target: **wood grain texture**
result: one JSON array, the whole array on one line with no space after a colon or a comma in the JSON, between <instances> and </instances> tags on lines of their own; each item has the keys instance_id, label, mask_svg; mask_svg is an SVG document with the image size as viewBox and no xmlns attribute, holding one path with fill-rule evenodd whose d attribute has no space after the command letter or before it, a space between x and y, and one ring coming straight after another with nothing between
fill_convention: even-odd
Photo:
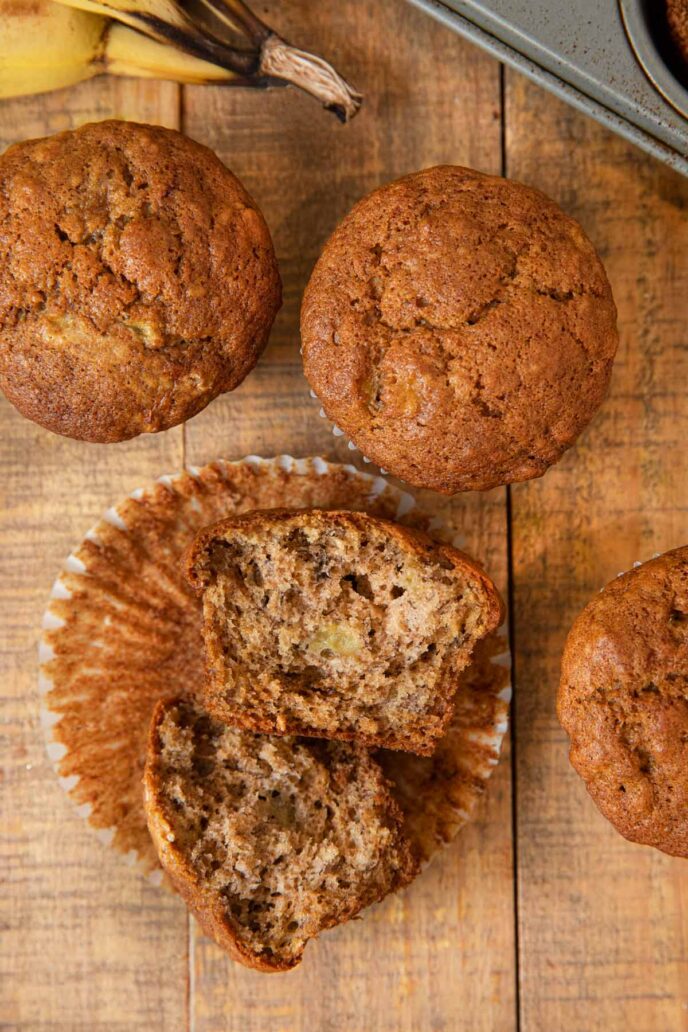
<instances>
[{"instance_id":1,"label":"wood grain texture","mask_svg":"<svg viewBox=\"0 0 688 1032\"><path fill-rule=\"evenodd\" d=\"M506 114L507 174L543 189L581 221L605 260L619 310L621 342L609 399L579 443L543 480L511 489L517 696L516 751L522 1029L526 1032L546 1030L666 1032L688 1029L688 864L623 840L598 812L567 762L567 743L553 712L564 638L575 616L600 587L634 562L687 542L688 532L688 349L687 332L688 262L688 182L515 74L507 73Z\"/></svg>"},{"instance_id":2,"label":"wood grain texture","mask_svg":"<svg viewBox=\"0 0 688 1032\"><path fill-rule=\"evenodd\" d=\"M324 240L354 202L379 184L417 168L445 161L500 171L499 70L497 64L411 8L394 0L368 5L356 0L329 0L316 5L303 0L266 4L267 15L288 37L335 60L367 97L363 110L352 124L343 128L305 97L283 90L266 98L213 89L186 89L182 125L189 135L213 147L239 176L261 206L273 233L285 287L285 304L261 364L237 392L218 401L186 427L187 461L198 465L220 454L233 459L249 452L310 454L361 462L319 417L300 368L298 321L301 293ZM509 761L506 755L492 782L481 818L407 890L309 946L299 970L267 978L236 966L199 932L194 937L192 1024L197 1032L297 1032L301 1030L460 1030L500 1032L516 1028ZM506 582L505 492L460 498L448 507L451 518L463 528L468 550L480 558L504 589ZM422 502L437 508L438 499L428 494Z\"/></svg>"},{"instance_id":3,"label":"wood grain texture","mask_svg":"<svg viewBox=\"0 0 688 1032\"><path fill-rule=\"evenodd\" d=\"M324 449L332 453L330 432L317 419L318 405L310 399L299 356L299 313L302 290L323 244L339 220L361 196L382 183L420 167L447 161L468 164L488 172L500 171L500 122L499 65L400 0L381 0L377 3L295 0L265 3L266 16L289 38L332 59L365 95L364 107L354 121L344 127L307 96L291 89L274 91L270 96L206 87L185 88L182 116L185 133L214 148L246 185L264 211L273 235L284 283L284 305L273 330L269 347L257 369L233 395L220 400L187 425L187 444L195 462L213 459L218 452L236 454L289 447L303 454ZM336 453L349 460L345 442L340 442Z\"/></svg>"},{"instance_id":4,"label":"wood grain texture","mask_svg":"<svg viewBox=\"0 0 688 1032\"><path fill-rule=\"evenodd\" d=\"M187 918L182 904L149 884L99 843L62 791L46 756L38 717L37 644L41 618L53 580L62 561L106 507L123 494L182 463L182 430L106 447L62 439L23 419L0 397L0 610L2 617L0 652L0 704L2 711L0 751L1 878L0 883L0 1028L41 1032L48 1029L129 1032L134 1029L185 1030L187 1011ZM0 139L2 145L109 116L134 117L175 126L179 97L175 86L99 80L55 95L0 103Z\"/></svg>"},{"instance_id":5,"label":"wood grain texture","mask_svg":"<svg viewBox=\"0 0 688 1032\"><path fill-rule=\"evenodd\" d=\"M0 1028L29 1032L87 1030L193 1032L385 1032L509 1032L517 1027L510 765L508 753L496 772L482 814L409 890L309 946L300 970L267 977L235 966L188 921L182 903L149 885L101 846L70 807L45 756L37 714L37 639L42 610L59 563L105 507L136 486L188 463L284 451L359 461L318 417L300 369L297 316L302 289L324 239L357 198L389 178L442 160L497 172L501 164L499 66L399 0L268 1L257 8L289 37L332 58L367 95L363 113L345 128L306 97L285 89L272 94L101 80L56 95L0 104L0 146L107 116L176 125L216 149L259 201L273 231L285 285L285 303L264 359L239 391L216 402L184 429L105 448L66 441L24 421L0 397L0 759ZM542 188L582 221L607 263L620 312L622 339L610 399L578 445L543 480L511 489L511 508L518 693L516 737L520 999L520 1026L526 1032L675 1032L688 1029L688 865L626 842L599 815L566 760L566 742L553 713L561 647L573 617L599 587L635 560L686 542L688 515L687 183L512 72L506 76L505 150L508 174ZM465 532L466 545L506 588L507 532L504 491L441 503L442 514Z\"/></svg>"}]
</instances>

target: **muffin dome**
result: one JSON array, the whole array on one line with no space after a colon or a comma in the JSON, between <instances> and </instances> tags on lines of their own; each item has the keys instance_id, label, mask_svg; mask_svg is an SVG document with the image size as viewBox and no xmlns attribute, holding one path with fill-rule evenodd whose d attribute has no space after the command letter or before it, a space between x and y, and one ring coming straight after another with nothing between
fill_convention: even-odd
<instances>
[{"instance_id":1,"label":"muffin dome","mask_svg":"<svg viewBox=\"0 0 688 1032\"><path fill-rule=\"evenodd\" d=\"M566 641L558 699L558 717L571 739L570 759L600 810L625 838L651 845L670 854L688 857L688 546L661 555L613 581L590 603L576 621Z\"/></svg>"},{"instance_id":2,"label":"muffin dome","mask_svg":"<svg viewBox=\"0 0 688 1032\"><path fill-rule=\"evenodd\" d=\"M316 265L304 297L301 323L305 372L326 413L369 458L411 484L451 494L461 490L482 489L539 476L562 455L593 416L606 393L617 343L616 311L603 266L579 225L536 189L459 167L441 166L416 173L382 187L358 203L332 235Z\"/></svg>"},{"instance_id":3,"label":"muffin dome","mask_svg":"<svg viewBox=\"0 0 688 1032\"><path fill-rule=\"evenodd\" d=\"M270 235L262 215L235 176L208 149L171 130L110 120L11 147L0 158L0 387L22 414L57 433L89 441L112 442L166 429L196 414L219 394L234 389L257 362L281 301L280 281Z\"/></svg>"}]
</instances>

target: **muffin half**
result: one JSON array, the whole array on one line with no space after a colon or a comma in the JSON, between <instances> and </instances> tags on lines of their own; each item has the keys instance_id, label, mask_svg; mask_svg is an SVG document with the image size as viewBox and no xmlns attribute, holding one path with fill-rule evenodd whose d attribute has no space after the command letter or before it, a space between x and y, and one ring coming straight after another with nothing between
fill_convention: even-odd
<instances>
[{"instance_id":1,"label":"muffin half","mask_svg":"<svg viewBox=\"0 0 688 1032\"><path fill-rule=\"evenodd\" d=\"M366 750L346 744L284 738L274 739L230 728L214 720L189 701L159 703L152 720L144 781L146 818L163 867L208 934L237 961L263 971L285 971L298 964L308 941L324 930L352 918L357 912L410 881L419 867L403 832L402 817L378 764Z\"/></svg>"},{"instance_id":2,"label":"muffin half","mask_svg":"<svg viewBox=\"0 0 688 1032\"><path fill-rule=\"evenodd\" d=\"M359 512L271 510L233 517L201 531L187 553L187 578L203 595L204 634L208 673L203 699L210 712L227 723L270 734L303 734L430 755L450 722L461 671L467 666L476 643L499 625L503 616L502 602L492 581L465 555L418 532Z\"/></svg>"}]
</instances>

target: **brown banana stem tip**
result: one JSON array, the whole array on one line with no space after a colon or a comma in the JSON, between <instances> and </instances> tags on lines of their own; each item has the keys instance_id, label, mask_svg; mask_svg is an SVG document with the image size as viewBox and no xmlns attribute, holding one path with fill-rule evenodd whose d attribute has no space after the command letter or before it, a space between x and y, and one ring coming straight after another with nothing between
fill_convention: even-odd
<instances>
[{"instance_id":1,"label":"brown banana stem tip","mask_svg":"<svg viewBox=\"0 0 688 1032\"><path fill-rule=\"evenodd\" d=\"M315 55L292 46L276 34L272 32L264 42L261 52L260 75L281 79L298 87L320 100L327 109L333 111L342 122L347 122L357 114L362 102L362 95L346 82L329 63Z\"/></svg>"}]
</instances>

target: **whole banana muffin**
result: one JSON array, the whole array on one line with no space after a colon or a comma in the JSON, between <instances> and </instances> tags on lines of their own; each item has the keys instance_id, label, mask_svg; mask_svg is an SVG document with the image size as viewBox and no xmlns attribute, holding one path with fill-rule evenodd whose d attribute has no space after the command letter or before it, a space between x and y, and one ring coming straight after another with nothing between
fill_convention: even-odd
<instances>
[{"instance_id":1,"label":"whole banana muffin","mask_svg":"<svg viewBox=\"0 0 688 1032\"><path fill-rule=\"evenodd\" d=\"M236 388L258 360L281 302L281 284L269 231L261 214L237 178L208 149L171 130L120 121L104 121L46 138L13 145L0 158L0 388L22 414L56 433L92 442L113 442L172 427L197 413L218 395Z\"/></svg>"},{"instance_id":2,"label":"whole banana muffin","mask_svg":"<svg viewBox=\"0 0 688 1032\"><path fill-rule=\"evenodd\" d=\"M688 547L679 548L654 559L613 580L586 608L574 623L565 647L558 698L558 718L571 739L570 759L602 813L624 837L678 856L688 857Z\"/></svg>"},{"instance_id":3,"label":"whole banana muffin","mask_svg":"<svg viewBox=\"0 0 688 1032\"><path fill-rule=\"evenodd\" d=\"M515 182L459 167L441 166L420 171L378 189L358 203L331 236L313 272L304 297L301 324L305 373L326 413L366 456L408 483L449 494L464 490L481 490L542 475L576 439L605 397L617 346L616 311L605 270L580 225L540 192Z\"/></svg>"}]
</instances>

